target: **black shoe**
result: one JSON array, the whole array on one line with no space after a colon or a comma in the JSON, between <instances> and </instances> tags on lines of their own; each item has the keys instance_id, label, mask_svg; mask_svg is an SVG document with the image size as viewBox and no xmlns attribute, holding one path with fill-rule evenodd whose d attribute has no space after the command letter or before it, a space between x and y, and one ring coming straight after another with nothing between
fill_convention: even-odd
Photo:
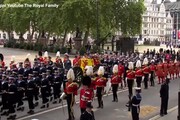
<instances>
[{"instance_id":1,"label":"black shoe","mask_svg":"<svg viewBox=\"0 0 180 120\"><path fill-rule=\"evenodd\" d=\"M53 104L56 104L57 102L58 101L54 101Z\"/></svg>"},{"instance_id":2,"label":"black shoe","mask_svg":"<svg viewBox=\"0 0 180 120\"><path fill-rule=\"evenodd\" d=\"M97 108L101 108L99 105Z\"/></svg>"},{"instance_id":3,"label":"black shoe","mask_svg":"<svg viewBox=\"0 0 180 120\"><path fill-rule=\"evenodd\" d=\"M118 99L116 99L115 102L118 102Z\"/></svg>"},{"instance_id":4,"label":"black shoe","mask_svg":"<svg viewBox=\"0 0 180 120\"><path fill-rule=\"evenodd\" d=\"M163 115L164 114L160 114L161 118Z\"/></svg>"},{"instance_id":5,"label":"black shoe","mask_svg":"<svg viewBox=\"0 0 180 120\"><path fill-rule=\"evenodd\" d=\"M40 107L41 109L45 108L45 105L44 105Z\"/></svg>"},{"instance_id":6,"label":"black shoe","mask_svg":"<svg viewBox=\"0 0 180 120\"><path fill-rule=\"evenodd\" d=\"M47 103L47 108L49 108L49 103Z\"/></svg>"},{"instance_id":7,"label":"black shoe","mask_svg":"<svg viewBox=\"0 0 180 120\"><path fill-rule=\"evenodd\" d=\"M163 114L165 115L169 114L167 113L167 112Z\"/></svg>"},{"instance_id":8,"label":"black shoe","mask_svg":"<svg viewBox=\"0 0 180 120\"><path fill-rule=\"evenodd\" d=\"M112 100L112 102L115 102L115 100Z\"/></svg>"},{"instance_id":9,"label":"black shoe","mask_svg":"<svg viewBox=\"0 0 180 120\"><path fill-rule=\"evenodd\" d=\"M35 111L31 110L26 113L30 114L34 114L34 112Z\"/></svg>"}]
</instances>

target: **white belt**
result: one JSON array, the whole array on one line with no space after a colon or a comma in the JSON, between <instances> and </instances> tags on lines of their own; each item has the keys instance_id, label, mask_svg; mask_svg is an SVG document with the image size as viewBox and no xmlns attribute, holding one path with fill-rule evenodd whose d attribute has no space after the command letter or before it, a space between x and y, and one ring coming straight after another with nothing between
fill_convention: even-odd
<instances>
[{"instance_id":1,"label":"white belt","mask_svg":"<svg viewBox=\"0 0 180 120\"><path fill-rule=\"evenodd\" d=\"M140 109L139 108L140 104L133 104L131 105L137 108L137 113L140 113Z\"/></svg>"}]
</instances>

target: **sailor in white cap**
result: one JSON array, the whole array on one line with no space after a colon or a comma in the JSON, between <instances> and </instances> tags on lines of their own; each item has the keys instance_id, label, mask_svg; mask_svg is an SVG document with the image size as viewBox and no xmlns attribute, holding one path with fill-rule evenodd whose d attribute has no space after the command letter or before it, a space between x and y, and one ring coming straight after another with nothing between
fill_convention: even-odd
<instances>
[{"instance_id":1,"label":"sailor in white cap","mask_svg":"<svg viewBox=\"0 0 180 120\"><path fill-rule=\"evenodd\" d=\"M134 96L132 97L131 104L131 108L132 120L139 120L140 106L140 105L142 98L140 92L141 94L141 88L139 87L135 87L135 92L136 92Z\"/></svg>"}]
</instances>

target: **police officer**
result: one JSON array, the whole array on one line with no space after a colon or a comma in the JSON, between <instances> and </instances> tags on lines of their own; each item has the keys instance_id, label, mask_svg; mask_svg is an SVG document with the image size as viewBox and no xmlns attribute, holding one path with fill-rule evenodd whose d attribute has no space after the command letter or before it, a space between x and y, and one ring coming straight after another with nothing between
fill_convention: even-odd
<instances>
[{"instance_id":1,"label":"police officer","mask_svg":"<svg viewBox=\"0 0 180 120\"><path fill-rule=\"evenodd\" d=\"M9 86L7 94L8 92L8 108L9 118L8 116L7 120L15 120L16 117L14 105L16 104L17 98L16 100L17 96L16 98L17 92L17 87L14 83L14 79L15 80L13 77L9 77Z\"/></svg>"},{"instance_id":2,"label":"police officer","mask_svg":"<svg viewBox=\"0 0 180 120\"><path fill-rule=\"evenodd\" d=\"M66 52L64 60L64 67L67 71L68 70L72 67L71 60L70 61L69 56Z\"/></svg>"},{"instance_id":3,"label":"police officer","mask_svg":"<svg viewBox=\"0 0 180 120\"><path fill-rule=\"evenodd\" d=\"M160 115L162 116L167 114L168 105L169 93L169 83L170 79L168 77L165 82L161 85L160 94L161 100L161 104Z\"/></svg>"},{"instance_id":4,"label":"police officer","mask_svg":"<svg viewBox=\"0 0 180 120\"><path fill-rule=\"evenodd\" d=\"M141 88L136 87L135 90L136 90L136 94L132 97L131 104L131 108L132 120L139 120L140 107L140 103L142 99L140 92L141 92Z\"/></svg>"}]
</instances>

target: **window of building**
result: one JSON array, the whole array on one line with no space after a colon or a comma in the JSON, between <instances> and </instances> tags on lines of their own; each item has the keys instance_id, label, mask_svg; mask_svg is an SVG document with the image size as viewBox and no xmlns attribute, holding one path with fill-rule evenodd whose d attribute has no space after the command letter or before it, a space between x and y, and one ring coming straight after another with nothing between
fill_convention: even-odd
<instances>
[{"instance_id":1,"label":"window of building","mask_svg":"<svg viewBox=\"0 0 180 120\"><path fill-rule=\"evenodd\" d=\"M148 24L146 23L145 22L144 27L148 27Z\"/></svg>"},{"instance_id":2,"label":"window of building","mask_svg":"<svg viewBox=\"0 0 180 120\"><path fill-rule=\"evenodd\" d=\"M6 39L6 35L7 34L3 33L3 39Z\"/></svg>"},{"instance_id":3,"label":"window of building","mask_svg":"<svg viewBox=\"0 0 180 120\"><path fill-rule=\"evenodd\" d=\"M147 34L147 30L144 30L144 34Z\"/></svg>"}]
</instances>

